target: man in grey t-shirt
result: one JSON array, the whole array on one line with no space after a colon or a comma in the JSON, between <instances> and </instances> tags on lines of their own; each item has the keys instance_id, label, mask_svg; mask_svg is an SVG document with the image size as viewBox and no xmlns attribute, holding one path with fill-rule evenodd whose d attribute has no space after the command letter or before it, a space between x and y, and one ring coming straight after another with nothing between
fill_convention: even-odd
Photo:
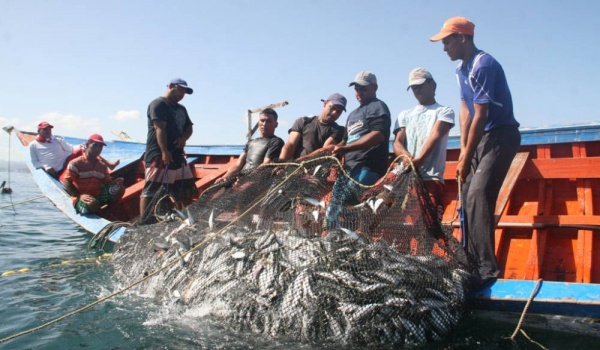
<instances>
[{"instance_id":1,"label":"man in grey t-shirt","mask_svg":"<svg viewBox=\"0 0 600 350\"><path fill-rule=\"evenodd\" d=\"M444 174L446 162L446 148L449 131L454 125L454 113L452 109L438 104L435 99L435 92L437 85L430 72L423 68L418 67L412 70L409 75L409 86L418 102L417 106L400 112L394 128L395 140L393 145L395 156L402 156L402 167L407 168L411 161L421 177L425 182L425 186L429 193L433 205L438 208L438 214L442 215L442 186L444 182Z\"/></svg>"}]
</instances>

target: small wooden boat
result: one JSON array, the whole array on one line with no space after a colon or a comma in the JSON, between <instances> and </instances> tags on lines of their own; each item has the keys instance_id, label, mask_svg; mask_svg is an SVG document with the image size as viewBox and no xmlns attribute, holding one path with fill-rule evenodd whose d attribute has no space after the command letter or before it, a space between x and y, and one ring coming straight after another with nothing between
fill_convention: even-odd
<instances>
[{"instance_id":1,"label":"small wooden boat","mask_svg":"<svg viewBox=\"0 0 600 350\"><path fill-rule=\"evenodd\" d=\"M600 318L600 170L600 123L595 122L586 124L521 129L522 145L502 188L497 206L496 254L502 270L501 278L490 287L471 296L472 304L481 308L506 311L521 311L528 299L534 299L529 312ZM114 177L124 177L127 189L120 203L99 216L77 214L73 209L71 201L59 182L32 167L27 146L35 137L34 133L16 131L28 164L36 182L42 191L60 210L86 230L94 234L110 228L110 241L118 241L126 229L113 222L132 222L139 214L139 196L143 187L144 166L140 160L144 144L119 141L109 142L102 155L111 160L121 159L121 165L113 171ZM242 146L186 146L189 162L194 165L197 187L201 191L214 183L237 158L242 151ZM457 204L456 162L459 154L459 136L450 136L444 199L445 205L444 222L455 226L454 235L460 235L458 223L454 222ZM74 144L84 143L81 139L66 138L67 142Z\"/></svg>"}]
</instances>

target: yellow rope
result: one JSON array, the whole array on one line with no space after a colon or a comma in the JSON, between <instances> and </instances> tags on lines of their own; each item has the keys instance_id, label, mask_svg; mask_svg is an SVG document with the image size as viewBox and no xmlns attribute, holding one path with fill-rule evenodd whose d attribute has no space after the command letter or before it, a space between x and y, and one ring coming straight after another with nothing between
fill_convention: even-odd
<instances>
[{"instance_id":1,"label":"yellow rope","mask_svg":"<svg viewBox=\"0 0 600 350\"><path fill-rule=\"evenodd\" d=\"M17 205L25 203L39 199L44 198L46 197L42 195L43 196L40 196L28 199L23 201L8 205L0 207L0 209L8 208L9 207L13 207Z\"/></svg>"}]
</instances>

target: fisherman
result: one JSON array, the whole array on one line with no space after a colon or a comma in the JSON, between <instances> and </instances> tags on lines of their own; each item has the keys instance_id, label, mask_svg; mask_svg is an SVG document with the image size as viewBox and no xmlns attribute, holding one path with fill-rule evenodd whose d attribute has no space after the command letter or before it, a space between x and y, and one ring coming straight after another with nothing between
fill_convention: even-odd
<instances>
[{"instance_id":1,"label":"fisherman","mask_svg":"<svg viewBox=\"0 0 600 350\"><path fill-rule=\"evenodd\" d=\"M298 162L330 148L338 144L344 139L345 128L337 124L336 121L346 109L347 100L344 96L338 93L333 93L325 100L321 100L323 103L323 109L319 115L310 117L307 116L298 118L289 130L288 139L281 152L280 160L285 161L294 159Z\"/></svg>"},{"instance_id":2,"label":"fisherman","mask_svg":"<svg viewBox=\"0 0 600 350\"><path fill-rule=\"evenodd\" d=\"M68 143L60 136L53 136L52 131L53 125L45 121L41 121L37 127L37 138L29 144L30 157L33 165L36 169L42 169L51 176L57 179L62 175L69 161L83 154L83 145L72 145ZM113 162L100 158L112 170L121 162L118 160Z\"/></svg>"},{"instance_id":3,"label":"fisherman","mask_svg":"<svg viewBox=\"0 0 600 350\"><path fill-rule=\"evenodd\" d=\"M476 47L473 40L474 34L474 24L465 17L454 17L447 20L439 33L430 38L431 42L442 41L444 50L452 61L461 60L461 64L456 70L461 96L461 107L459 115L461 131L461 148L456 171L458 181L465 183L462 188L462 207L468 239L468 250L478 261L480 279L477 284L481 288L494 282L499 275L499 268L495 254L495 220L494 215L496 202L501 186L519 147L521 138L518 128L519 124L514 117L512 99L503 68L492 56Z\"/></svg>"},{"instance_id":4,"label":"fisherman","mask_svg":"<svg viewBox=\"0 0 600 350\"><path fill-rule=\"evenodd\" d=\"M332 152L336 155L345 157L345 166L351 178L364 185L372 185L385 174L388 166L389 143L391 122L389 107L375 96L378 88L376 75L368 71L360 71L349 85L354 87L356 98L360 106L349 114L346 124L346 139L344 144L335 146ZM339 177L334 187L324 227L337 227L337 216L341 210L341 206L349 199L356 201L356 197L355 186L344 177Z\"/></svg>"},{"instance_id":5,"label":"fisherman","mask_svg":"<svg viewBox=\"0 0 600 350\"><path fill-rule=\"evenodd\" d=\"M193 133L193 124L185 107L180 102L186 94L193 94L193 89L188 86L185 80L176 77L168 84L164 95L153 100L149 105L147 113L148 123L148 132L144 160L146 168L145 177L145 183L140 200L140 218L137 223L145 223L149 216L147 210L152 199L156 197L160 189L166 187L169 195L174 202L175 206L180 209L191 203L194 196L198 194L195 185L195 179L192 171L185 158L184 151L184 146Z\"/></svg>"},{"instance_id":6,"label":"fisherman","mask_svg":"<svg viewBox=\"0 0 600 350\"><path fill-rule=\"evenodd\" d=\"M107 165L98 158L106 144L100 134L93 134L87 140L84 154L70 161L66 170L64 180L62 181L66 191L72 196L74 206L77 212L83 214L98 214L104 205L110 205L119 201L124 193L123 178L111 179Z\"/></svg>"},{"instance_id":7,"label":"fisherman","mask_svg":"<svg viewBox=\"0 0 600 350\"><path fill-rule=\"evenodd\" d=\"M418 103L415 107L400 112L393 130L395 137L393 148L396 156L401 156L401 170L409 168L411 161L421 178L440 219L443 215L442 192L444 181L444 174L446 163L446 149L449 131L454 126L455 112L449 107L443 106L436 102L435 93L437 85L430 72L423 68L419 67L412 70L409 74L409 85L407 89L411 89Z\"/></svg>"},{"instance_id":8,"label":"fisherman","mask_svg":"<svg viewBox=\"0 0 600 350\"><path fill-rule=\"evenodd\" d=\"M274 134L278 124L278 114L271 108L266 108L260 114L258 124L261 137L250 140L245 146L243 151L234 165L230 167L224 175L215 182L220 183L229 181L239 174L245 174L257 168L261 165L271 163L279 158L284 144L283 140Z\"/></svg>"}]
</instances>

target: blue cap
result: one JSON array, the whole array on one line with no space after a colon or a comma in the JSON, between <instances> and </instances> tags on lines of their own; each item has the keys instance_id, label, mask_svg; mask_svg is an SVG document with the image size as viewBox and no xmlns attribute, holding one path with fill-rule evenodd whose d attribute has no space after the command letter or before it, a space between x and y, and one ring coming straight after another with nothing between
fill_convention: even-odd
<instances>
[{"instance_id":1,"label":"blue cap","mask_svg":"<svg viewBox=\"0 0 600 350\"><path fill-rule=\"evenodd\" d=\"M188 86L186 81L180 78L176 78L172 80L171 80L170 84L174 84L182 87L186 89L186 93L188 94L192 94L193 93L193 89L192 88Z\"/></svg>"},{"instance_id":2,"label":"blue cap","mask_svg":"<svg viewBox=\"0 0 600 350\"><path fill-rule=\"evenodd\" d=\"M338 93L333 93L325 100L322 99L321 101L324 102L330 101L335 105L339 105L343 107L343 108L345 112L346 110L347 99L342 95Z\"/></svg>"}]
</instances>

